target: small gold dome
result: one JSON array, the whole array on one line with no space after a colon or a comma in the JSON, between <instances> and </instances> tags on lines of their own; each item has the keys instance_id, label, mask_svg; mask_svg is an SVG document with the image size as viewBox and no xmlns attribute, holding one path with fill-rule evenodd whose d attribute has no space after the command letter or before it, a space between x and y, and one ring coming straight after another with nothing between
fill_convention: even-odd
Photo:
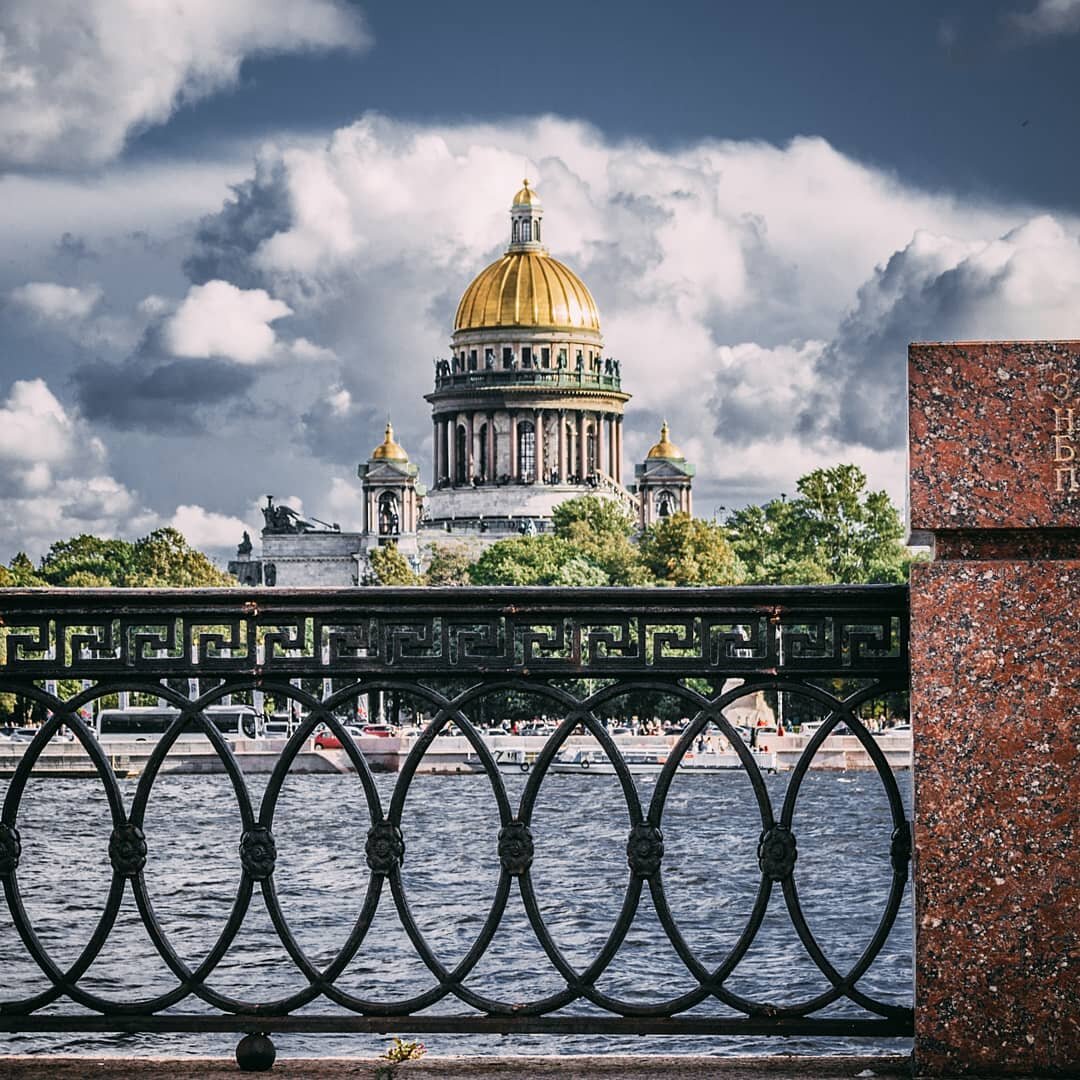
<instances>
[{"instance_id":1,"label":"small gold dome","mask_svg":"<svg viewBox=\"0 0 1080 1080\"><path fill-rule=\"evenodd\" d=\"M650 449L647 455L647 459L661 459L684 460L684 456L681 450L669 440L669 427L666 419L662 425L659 442Z\"/></svg>"},{"instance_id":2,"label":"small gold dome","mask_svg":"<svg viewBox=\"0 0 1080 1080\"><path fill-rule=\"evenodd\" d=\"M465 290L457 310L454 331L509 326L522 326L572 330L589 330L600 333L599 316L594 299L581 279L567 267L543 251L511 251L484 269Z\"/></svg>"},{"instance_id":3,"label":"small gold dome","mask_svg":"<svg viewBox=\"0 0 1080 1080\"><path fill-rule=\"evenodd\" d=\"M539 204L540 200L538 195L534 190L530 188L528 179L523 179L523 187L514 195L512 206L530 206Z\"/></svg>"},{"instance_id":4,"label":"small gold dome","mask_svg":"<svg viewBox=\"0 0 1080 1080\"><path fill-rule=\"evenodd\" d=\"M384 441L372 451L371 460L385 460L408 461L408 454L393 438L392 424L388 421L386 426Z\"/></svg>"}]
</instances>

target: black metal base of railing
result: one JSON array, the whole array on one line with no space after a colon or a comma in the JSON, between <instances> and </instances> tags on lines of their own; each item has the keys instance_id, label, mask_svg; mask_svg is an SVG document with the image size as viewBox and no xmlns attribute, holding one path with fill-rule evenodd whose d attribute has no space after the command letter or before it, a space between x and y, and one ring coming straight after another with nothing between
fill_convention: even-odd
<instances>
[{"instance_id":1,"label":"black metal base of railing","mask_svg":"<svg viewBox=\"0 0 1080 1080\"><path fill-rule=\"evenodd\" d=\"M709 1017L705 1016L651 1017L618 1017L591 1015L529 1016L458 1015L439 1014L376 1016L337 1014L297 1014L276 1016L263 1014L173 1014L151 1015L0 1015L0 1032L258 1032L399 1034L403 1033L613 1035L751 1035L861 1037L910 1037L913 1033L913 1016L906 1014L900 1018Z\"/></svg>"}]
</instances>

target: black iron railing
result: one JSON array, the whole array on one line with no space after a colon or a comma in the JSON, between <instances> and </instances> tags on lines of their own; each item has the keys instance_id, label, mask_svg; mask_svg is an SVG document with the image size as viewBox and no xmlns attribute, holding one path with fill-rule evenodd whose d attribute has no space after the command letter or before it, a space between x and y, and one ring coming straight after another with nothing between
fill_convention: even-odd
<instances>
[{"instance_id":1,"label":"black iron railing","mask_svg":"<svg viewBox=\"0 0 1080 1080\"><path fill-rule=\"evenodd\" d=\"M573 389L604 390L617 392L621 390L621 376L593 371L532 368L521 368L512 370L484 369L439 375L435 379L436 390L483 388L492 386L531 385L562 389Z\"/></svg>"},{"instance_id":2,"label":"black iron railing","mask_svg":"<svg viewBox=\"0 0 1080 1080\"><path fill-rule=\"evenodd\" d=\"M907 692L908 591L900 587L647 590L613 589L100 590L0 591L0 691L47 716L10 778L0 815L0 880L19 941L48 986L23 998L0 989L0 1031L356 1031L904 1035L913 1031L911 1004L887 1000L861 984L889 938L906 889L911 835L898 784L865 720L868 704ZM816 756L841 723L854 737L880 780L887 806L885 831L856 845L860 859L876 844L889 876L876 926L856 960L842 968L830 960L804 913L795 869L801 848L798 806ZM186 729L203 732L226 773L241 825L233 847L239 884L221 935L198 964L183 960L151 903L147 855L171 842L147 826L146 809L167 756ZM402 862L413 841L406 801L442 731L452 725L468 740L473 767L484 773L498 817L497 840L486 854L499 882L471 946L455 964L442 961L414 914ZM22 849L19 814L35 768L64 728L80 742L108 798L111 880L101 913L74 961L58 961L36 929L19 886L24 864L47 853ZM726 743L746 773L745 799L755 822L751 899L744 926L719 962L699 957L673 912L663 834L670 790L707 733ZM274 880L281 867L275 830L283 784L319 724L337 737L356 775L356 812L367 824L364 879L357 879L350 932L330 961L313 958L283 910ZM625 812L623 896L609 933L591 962L574 963L549 928L532 866L540 851L556 861L576 858L535 825L553 765L573 734L586 734L608 762ZM118 781L109 755L84 718L88 706L124 691L154 696L181 711L149 755L132 793ZM225 698L256 694L298 707L300 718L258 799L238 754L202 711ZM105 996L80 984L107 944L127 894L176 985L155 997ZM214 989L215 971L260 903L302 982L301 989L243 1000ZM784 985L752 998L736 987L767 914L778 902L826 988L783 1004ZM341 976L360 954L377 913L390 907L429 976L429 987L414 995L357 994ZM474 988L469 979L495 938L512 898L523 906L538 955L558 985L524 1000ZM766 700L823 720L778 789L763 778L759 752L727 716L734 703L760 691ZM603 989L603 976L619 955L645 895L692 988L671 997L645 979L632 996ZM378 697L412 709L422 725L391 788L379 783L344 726L359 697ZM634 694L668 702L687 719L654 783L640 786L610 725ZM530 694L557 726L512 783L479 727ZM450 826L473 827L446 810ZM587 792L577 814L590 813Z\"/></svg>"}]
</instances>

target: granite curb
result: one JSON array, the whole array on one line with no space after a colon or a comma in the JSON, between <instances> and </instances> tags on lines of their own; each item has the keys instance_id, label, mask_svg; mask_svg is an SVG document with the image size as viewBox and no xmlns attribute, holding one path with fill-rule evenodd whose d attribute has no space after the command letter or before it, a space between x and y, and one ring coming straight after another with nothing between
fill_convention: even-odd
<instances>
[{"instance_id":1,"label":"granite curb","mask_svg":"<svg viewBox=\"0 0 1080 1080\"><path fill-rule=\"evenodd\" d=\"M281 1080L310 1080L327 1077L367 1080L463 1080L474 1077L484 1080L514 1080L523 1076L543 1080L660 1080L677 1077L681 1080L844 1080L911 1080L911 1065L908 1057L791 1057L720 1058L706 1055L584 1055L576 1056L434 1056L393 1066L378 1058L281 1058L263 1075ZM215 1057L149 1058L39 1055L0 1058L0 1077L12 1080L83 1080L89 1078L168 1077L172 1080L215 1080L243 1075L232 1059Z\"/></svg>"}]
</instances>

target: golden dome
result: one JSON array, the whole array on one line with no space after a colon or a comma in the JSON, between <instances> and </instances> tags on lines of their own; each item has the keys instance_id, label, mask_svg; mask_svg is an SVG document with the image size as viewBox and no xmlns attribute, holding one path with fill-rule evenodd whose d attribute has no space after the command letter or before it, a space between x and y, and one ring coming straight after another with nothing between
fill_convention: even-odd
<instances>
[{"instance_id":1,"label":"golden dome","mask_svg":"<svg viewBox=\"0 0 1080 1080\"><path fill-rule=\"evenodd\" d=\"M530 188L528 179L523 179L523 186L514 196L512 206L531 206L539 203L539 197L535 191Z\"/></svg>"},{"instance_id":2,"label":"golden dome","mask_svg":"<svg viewBox=\"0 0 1080 1080\"><path fill-rule=\"evenodd\" d=\"M466 289L458 306L454 327L455 331L510 326L523 326L600 332L599 314L594 300L585 284L570 269L543 251L511 251L482 271Z\"/></svg>"},{"instance_id":3,"label":"golden dome","mask_svg":"<svg viewBox=\"0 0 1080 1080\"><path fill-rule=\"evenodd\" d=\"M666 419L661 426L660 441L649 450L647 455L647 459L664 459L685 460L682 451L669 440L669 429Z\"/></svg>"},{"instance_id":4,"label":"golden dome","mask_svg":"<svg viewBox=\"0 0 1080 1080\"><path fill-rule=\"evenodd\" d=\"M398 443L394 441L392 425L388 420L385 431L385 437L383 443L376 447L371 454L371 460L385 460L408 461L408 454Z\"/></svg>"}]
</instances>

